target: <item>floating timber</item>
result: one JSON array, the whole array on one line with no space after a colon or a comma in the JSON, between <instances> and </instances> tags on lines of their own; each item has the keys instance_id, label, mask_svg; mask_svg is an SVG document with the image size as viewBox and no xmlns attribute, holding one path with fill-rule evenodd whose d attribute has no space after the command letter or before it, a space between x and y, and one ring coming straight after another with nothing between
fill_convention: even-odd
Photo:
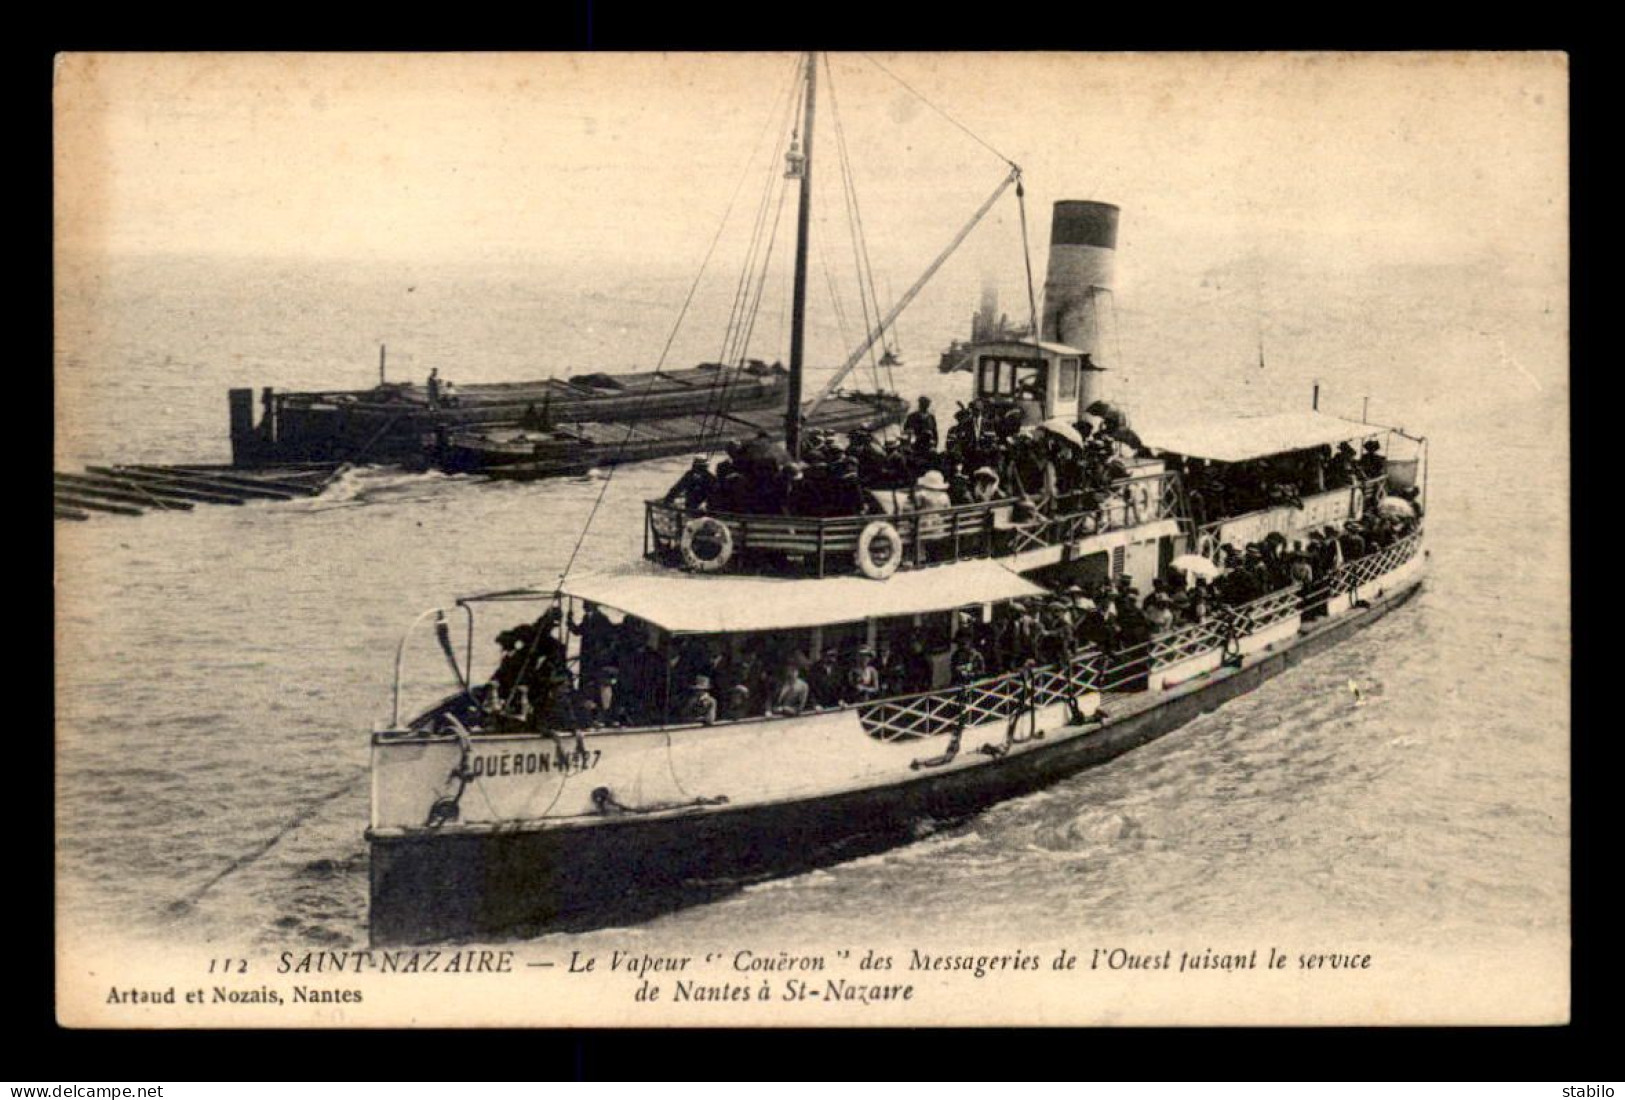
<instances>
[{"instance_id":1,"label":"floating timber","mask_svg":"<svg viewBox=\"0 0 1625 1100\"><path fill-rule=\"evenodd\" d=\"M340 464L324 463L273 466L252 474L231 466L209 465L157 466L90 466L82 474L55 473L54 478L54 518L78 521L89 519L92 513L140 515L148 511L191 511L198 503L237 506L251 500L282 501L317 495L348 467Z\"/></svg>"}]
</instances>

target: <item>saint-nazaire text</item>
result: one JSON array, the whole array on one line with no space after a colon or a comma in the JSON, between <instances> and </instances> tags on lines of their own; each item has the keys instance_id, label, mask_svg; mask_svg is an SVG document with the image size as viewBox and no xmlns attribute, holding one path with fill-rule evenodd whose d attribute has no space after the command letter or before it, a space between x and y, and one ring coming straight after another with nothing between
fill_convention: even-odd
<instances>
[{"instance_id":1,"label":"saint-nazaire text","mask_svg":"<svg viewBox=\"0 0 1625 1100\"><path fill-rule=\"evenodd\" d=\"M278 974L339 973L456 973L475 974L510 973L514 971L514 953L510 950L471 949L463 950L414 949L410 950L379 950L280 952L276 967Z\"/></svg>"}]
</instances>

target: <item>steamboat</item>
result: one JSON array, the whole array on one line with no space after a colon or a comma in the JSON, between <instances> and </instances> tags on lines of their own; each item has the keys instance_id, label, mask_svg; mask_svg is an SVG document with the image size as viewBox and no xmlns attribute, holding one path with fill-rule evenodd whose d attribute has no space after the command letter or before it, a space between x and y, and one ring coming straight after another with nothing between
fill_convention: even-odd
<instances>
[{"instance_id":1,"label":"steamboat","mask_svg":"<svg viewBox=\"0 0 1625 1100\"><path fill-rule=\"evenodd\" d=\"M765 878L882 850L1125 753L1260 685L1400 608L1423 583L1426 439L1312 410L1139 428L1107 401L1102 299L1111 289L1119 208L1090 200L1055 204L1043 301L1026 335L1004 332L964 347L974 392L942 444L914 417L889 456L869 440L803 432L800 392L802 311L817 61L809 56L804 73L797 277L784 448L738 448L714 471L702 458L668 496L645 504L643 560L599 571L569 572L556 585L469 597L418 618L433 624L459 689L419 714L402 714L401 651L397 652L394 717L372 735L371 936L381 944L620 924ZM525 608L524 623L497 636L503 653L492 676L476 674L479 620ZM1014 166L993 198L1021 183Z\"/></svg>"}]
</instances>

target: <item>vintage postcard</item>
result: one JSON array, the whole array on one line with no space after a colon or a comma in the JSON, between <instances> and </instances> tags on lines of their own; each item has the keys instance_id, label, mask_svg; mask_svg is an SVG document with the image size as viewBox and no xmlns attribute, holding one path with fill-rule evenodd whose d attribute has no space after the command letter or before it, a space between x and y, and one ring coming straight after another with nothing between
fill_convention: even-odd
<instances>
[{"instance_id":1,"label":"vintage postcard","mask_svg":"<svg viewBox=\"0 0 1625 1100\"><path fill-rule=\"evenodd\" d=\"M1568 59L1554 53L75 54L55 63L56 1016L67 1027L1552 1024L1570 1018Z\"/></svg>"}]
</instances>

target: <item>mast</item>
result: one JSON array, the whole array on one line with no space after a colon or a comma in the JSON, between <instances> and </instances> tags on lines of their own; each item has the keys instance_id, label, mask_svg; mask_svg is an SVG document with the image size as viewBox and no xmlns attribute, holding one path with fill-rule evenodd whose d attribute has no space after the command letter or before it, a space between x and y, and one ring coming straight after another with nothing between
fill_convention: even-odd
<instances>
[{"instance_id":1,"label":"mast","mask_svg":"<svg viewBox=\"0 0 1625 1100\"><path fill-rule=\"evenodd\" d=\"M816 85L816 53L809 50L806 60L807 67L804 120L802 128L804 139L802 154L792 306L790 358L786 419L786 447L793 458L798 458L801 439L801 414L809 224L810 216L814 113Z\"/></svg>"}]
</instances>

